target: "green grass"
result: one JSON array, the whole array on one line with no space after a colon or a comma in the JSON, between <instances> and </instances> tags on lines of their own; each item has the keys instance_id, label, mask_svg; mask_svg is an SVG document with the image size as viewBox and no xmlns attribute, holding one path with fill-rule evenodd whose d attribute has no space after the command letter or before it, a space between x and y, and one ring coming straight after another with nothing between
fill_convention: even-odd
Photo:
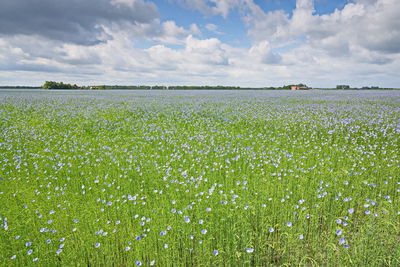
<instances>
[{"instance_id":1,"label":"green grass","mask_svg":"<svg viewBox=\"0 0 400 267\"><path fill-rule=\"evenodd\" d=\"M154 260L156 266L267 266L271 265L400 266L400 185L399 140L400 106L398 97L381 101L364 96L359 99L342 98L338 92L335 98L307 98L289 94L272 98L229 95L218 101L206 95L188 97L140 95L123 98L68 96L58 97L56 92L51 95L29 96L8 96L0 101L0 202L0 266L46 265L51 266L133 266L139 261L146 267Z\"/></svg>"}]
</instances>

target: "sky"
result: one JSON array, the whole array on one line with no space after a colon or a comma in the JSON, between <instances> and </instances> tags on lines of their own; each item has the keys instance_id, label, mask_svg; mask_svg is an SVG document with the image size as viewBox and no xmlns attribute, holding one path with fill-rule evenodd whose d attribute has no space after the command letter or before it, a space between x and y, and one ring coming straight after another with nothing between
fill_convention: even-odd
<instances>
[{"instance_id":1,"label":"sky","mask_svg":"<svg viewBox=\"0 0 400 267\"><path fill-rule=\"evenodd\" d=\"M81 85L119 84L128 85L213 85L261 87L303 83L313 87L332 87L342 84L358 87L367 86L400 87L400 0L146 0L0 0L0 85L41 85L47 80L61 81Z\"/></svg>"}]
</instances>

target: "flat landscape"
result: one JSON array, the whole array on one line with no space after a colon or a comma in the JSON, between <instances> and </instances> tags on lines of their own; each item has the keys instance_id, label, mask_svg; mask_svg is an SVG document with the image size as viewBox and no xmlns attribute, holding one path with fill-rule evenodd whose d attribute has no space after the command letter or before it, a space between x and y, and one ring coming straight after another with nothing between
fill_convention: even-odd
<instances>
[{"instance_id":1,"label":"flat landscape","mask_svg":"<svg viewBox=\"0 0 400 267\"><path fill-rule=\"evenodd\" d=\"M348 266L400 266L400 91L178 91L84 91L0 90L0 266L260 266L303 265Z\"/></svg>"}]
</instances>

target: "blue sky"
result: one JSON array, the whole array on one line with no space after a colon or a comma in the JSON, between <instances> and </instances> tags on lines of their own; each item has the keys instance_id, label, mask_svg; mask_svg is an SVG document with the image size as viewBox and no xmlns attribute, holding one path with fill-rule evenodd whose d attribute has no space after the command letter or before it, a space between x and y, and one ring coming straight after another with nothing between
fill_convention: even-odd
<instances>
[{"instance_id":1,"label":"blue sky","mask_svg":"<svg viewBox=\"0 0 400 267\"><path fill-rule=\"evenodd\" d=\"M194 10L173 0L158 0L153 2L155 2L159 8L161 20L173 20L179 25L187 27L194 23L203 28L208 24L213 24L218 26L219 35L209 30L204 30L202 37L207 38L216 37L225 42L242 46L250 47L251 43L247 37L247 27L243 23L239 10L232 10L226 18L220 15L213 16L202 13L197 10ZM255 0L254 2L266 12L280 10L284 10L290 17L291 15L296 6L296 0ZM332 13L336 9L342 9L349 0L314 0L315 13L320 15Z\"/></svg>"},{"instance_id":2,"label":"blue sky","mask_svg":"<svg viewBox=\"0 0 400 267\"><path fill-rule=\"evenodd\" d=\"M400 2L396 0L167 0L43 0L39 1L23 0L1 0L0 5L0 85L40 85L46 80L65 81L84 85L99 84L232 85L260 87L265 86L279 86L291 83L305 83L314 87L332 87L339 83L359 86L400 87L400 79L396 71L400 66Z\"/></svg>"}]
</instances>

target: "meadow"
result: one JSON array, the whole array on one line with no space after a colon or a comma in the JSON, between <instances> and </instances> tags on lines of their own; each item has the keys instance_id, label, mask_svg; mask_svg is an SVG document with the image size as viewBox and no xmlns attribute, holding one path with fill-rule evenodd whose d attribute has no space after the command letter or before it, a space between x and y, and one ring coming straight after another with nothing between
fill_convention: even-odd
<instances>
[{"instance_id":1,"label":"meadow","mask_svg":"<svg viewBox=\"0 0 400 267\"><path fill-rule=\"evenodd\" d=\"M3 90L0 94L0 266L280 266L284 265L331 266L400 266L400 91L135 91L79 91Z\"/></svg>"}]
</instances>

